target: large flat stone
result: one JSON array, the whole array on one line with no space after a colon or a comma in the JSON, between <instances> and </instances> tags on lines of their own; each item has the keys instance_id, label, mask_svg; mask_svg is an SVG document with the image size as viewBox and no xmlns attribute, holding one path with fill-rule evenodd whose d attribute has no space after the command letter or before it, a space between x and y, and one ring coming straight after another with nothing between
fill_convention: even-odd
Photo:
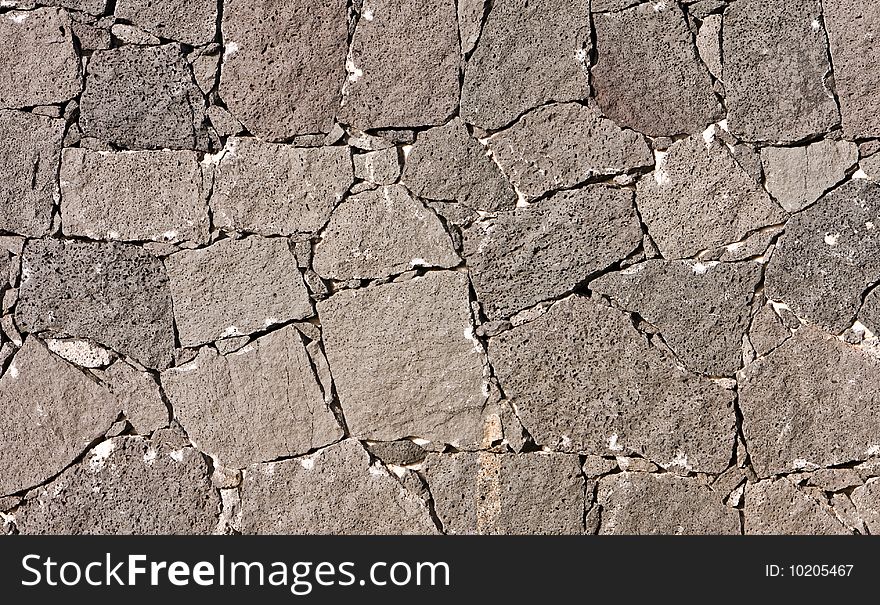
<instances>
[{"instance_id":1,"label":"large flat stone","mask_svg":"<svg viewBox=\"0 0 880 605\"><path fill-rule=\"evenodd\" d=\"M340 292L317 304L323 330L323 340L339 399L351 434L356 437L382 441L389 441L408 436L465 447L479 444L481 439L481 411L487 395L483 378L484 353L473 336L467 277L461 273L433 271L410 281Z\"/></svg>"},{"instance_id":2,"label":"large flat stone","mask_svg":"<svg viewBox=\"0 0 880 605\"><path fill-rule=\"evenodd\" d=\"M569 291L593 274L624 258L638 248L642 239L642 232L633 204L632 191L599 185L591 185L576 190L560 192L536 204L500 213L495 217L474 224L464 232L464 250L474 287L488 319L506 318L541 301L557 297Z\"/></svg>"},{"instance_id":3,"label":"large flat stone","mask_svg":"<svg viewBox=\"0 0 880 605\"><path fill-rule=\"evenodd\" d=\"M761 160L765 177L765 188L787 212L799 211L815 202L821 195L845 179L848 171L858 162L858 147L854 143L843 141L822 140L803 147L766 147L761 150Z\"/></svg>"},{"instance_id":4,"label":"large flat stone","mask_svg":"<svg viewBox=\"0 0 880 605\"><path fill-rule=\"evenodd\" d=\"M199 46L211 42L215 37L217 26L217 14L218 4L216 0L200 0L184 2L156 2L152 0L117 0L114 11L116 19L123 19L160 38L172 40L192 46Z\"/></svg>"},{"instance_id":5,"label":"large flat stone","mask_svg":"<svg viewBox=\"0 0 880 605\"><path fill-rule=\"evenodd\" d=\"M787 478L747 483L745 493L744 520L744 534L749 535L845 535L851 533L839 521L830 507L817 501L807 494L799 491Z\"/></svg>"}]
</instances>

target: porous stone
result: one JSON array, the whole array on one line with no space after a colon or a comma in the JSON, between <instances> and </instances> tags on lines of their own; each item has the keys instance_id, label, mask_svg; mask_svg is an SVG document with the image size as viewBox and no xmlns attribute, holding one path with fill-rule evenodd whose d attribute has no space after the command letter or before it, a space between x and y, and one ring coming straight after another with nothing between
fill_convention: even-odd
<instances>
[{"instance_id":1,"label":"porous stone","mask_svg":"<svg viewBox=\"0 0 880 605\"><path fill-rule=\"evenodd\" d=\"M240 134L243 130L243 126L238 121L226 108L215 105L210 105L207 110L206 113L212 125L219 136L224 137Z\"/></svg>"},{"instance_id":2,"label":"porous stone","mask_svg":"<svg viewBox=\"0 0 880 605\"><path fill-rule=\"evenodd\" d=\"M223 338L250 334L287 321L305 318L312 314L311 304L299 269L286 239L252 236L241 240L224 239L204 249L182 251L168 257L165 262L168 273L176 323L181 345L185 347L198 345Z\"/></svg>"},{"instance_id":3,"label":"porous stone","mask_svg":"<svg viewBox=\"0 0 880 605\"><path fill-rule=\"evenodd\" d=\"M17 111L0 110L0 138L4 143L4 149L0 157L0 172L4 176L0 181L0 230L36 237L46 235L50 229L53 204L58 195L56 179L65 124L63 120L50 118ZM0 23L4 17L0 15Z\"/></svg>"},{"instance_id":4,"label":"porous stone","mask_svg":"<svg viewBox=\"0 0 880 605\"><path fill-rule=\"evenodd\" d=\"M324 278L340 280L380 278L402 273L415 267L430 267L451 268L461 263L439 218L419 201L412 198L406 189L399 185L393 185L351 196L335 210L315 249L313 264L315 271Z\"/></svg>"},{"instance_id":5,"label":"porous stone","mask_svg":"<svg viewBox=\"0 0 880 605\"><path fill-rule=\"evenodd\" d=\"M702 20L696 40L697 48L701 59L713 76L720 79L722 75L721 46L721 39L720 35L723 16L719 14L708 15Z\"/></svg>"},{"instance_id":6,"label":"porous stone","mask_svg":"<svg viewBox=\"0 0 880 605\"><path fill-rule=\"evenodd\" d=\"M396 182L401 172L399 153L397 147L391 147L387 149L354 155L354 176L376 184L387 185Z\"/></svg>"},{"instance_id":7,"label":"porous stone","mask_svg":"<svg viewBox=\"0 0 880 605\"><path fill-rule=\"evenodd\" d=\"M766 178L765 185L767 190L786 211L791 212L799 211L815 202L821 195L845 179L848 170L858 162L858 150L856 144L846 141L823 140L803 147L766 147L761 150L761 160Z\"/></svg>"},{"instance_id":8,"label":"porous stone","mask_svg":"<svg viewBox=\"0 0 880 605\"><path fill-rule=\"evenodd\" d=\"M485 12L485 0L457 0L457 12L462 55L465 56L471 52L479 39L483 24Z\"/></svg>"},{"instance_id":9,"label":"porous stone","mask_svg":"<svg viewBox=\"0 0 880 605\"><path fill-rule=\"evenodd\" d=\"M156 2L149 0L117 0L114 13L117 18L127 20L159 38L174 40L191 46L198 46L213 41L216 32L218 3L214 0L200 0L183 3L171 2Z\"/></svg>"},{"instance_id":10,"label":"porous stone","mask_svg":"<svg viewBox=\"0 0 880 605\"><path fill-rule=\"evenodd\" d=\"M829 469L819 469L810 474L808 481L810 485L816 486L825 491L836 492L862 485L862 480L856 471L850 468L833 468Z\"/></svg>"},{"instance_id":11,"label":"porous stone","mask_svg":"<svg viewBox=\"0 0 880 605\"><path fill-rule=\"evenodd\" d=\"M579 534L584 533L585 487L578 456L552 453L498 454L487 452L467 452L452 454L432 454L427 457L424 472L432 494L436 513L447 534L541 534Z\"/></svg>"},{"instance_id":12,"label":"porous stone","mask_svg":"<svg viewBox=\"0 0 880 605\"><path fill-rule=\"evenodd\" d=\"M757 230L746 236L744 239L725 246L723 250L719 250L720 254L717 258L723 262L734 262L755 257L764 257L768 255L768 250L773 240L777 237L784 227L780 225Z\"/></svg>"},{"instance_id":13,"label":"porous stone","mask_svg":"<svg viewBox=\"0 0 880 605\"><path fill-rule=\"evenodd\" d=\"M181 149L208 150L209 144L205 122L205 100L177 43L158 46L125 46L109 50L97 50L89 60L86 84L80 103L80 126L85 136L97 138L127 149Z\"/></svg>"},{"instance_id":14,"label":"porous stone","mask_svg":"<svg viewBox=\"0 0 880 605\"><path fill-rule=\"evenodd\" d=\"M479 444L481 439L481 410L487 397L483 378L484 352L474 337L469 306L467 276L457 272L433 271L409 281L340 292L317 305L322 324L324 344L338 395L350 432L355 437L381 441L412 437L464 447ZM380 383L373 380L374 376L384 376Z\"/></svg>"},{"instance_id":15,"label":"porous stone","mask_svg":"<svg viewBox=\"0 0 880 605\"><path fill-rule=\"evenodd\" d=\"M692 257L702 250L713 249L741 240L749 233L762 227L783 222L787 215L749 175L742 170L725 145L715 138L714 128L702 136L693 136L677 142L669 148L668 154L659 158L653 174L640 180L637 185L637 203L643 220L664 258L671 259Z\"/></svg>"},{"instance_id":16,"label":"porous stone","mask_svg":"<svg viewBox=\"0 0 880 605\"><path fill-rule=\"evenodd\" d=\"M485 314L490 320L506 318L541 301L553 298L570 291L592 274L605 268L633 252L641 243L642 232L633 204L633 192L600 185L591 185L576 190L560 192L536 204L497 214L495 218L476 223L464 231L464 250L474 287Z\"/></svg>"},{"instance_id":17,"label":"porous stone","mask_svg":"<svg viewBox=\"0 0 880 605\"><path fill-rule=\"evenodd\" d=\"M111 426L119 412L116 401L110 392L76 368L53 354L33 336L28 336L0 380L0 403L4 411L0 419L0 429L5 438L0 443L0 495L7 495L36 485L48 479L68 465Z\"/></svg>"},{"instance_id":18,"label":"porous stone","mask_svg":"<svg viewBox=\"0 0 880 605\"><path fill-rule=\"evenodd\" d=\"M748 337L757 357L762 357L780 345L790 337L791 333L774 310L772 305L768 303L760 306L753 316L749 330Z\"/></svg>"},{"instance_id":19,"label":"porous stone","mask_svg":"<svg viewBox=\"0 0 880 605\"><path fill-rule=\"evenodd\" d=\"M129 241L147 240L163 242L182 242L207 243L209 224L206 196L209 185L205 181L197 154L191 151L147 151L114 153L90 151L83 149L67 149L63 152L60 176L62 199L61 210L64 235L101 239Z\"/></svg>"},{"instance_id":20,"label":"porous stone","mask_svg":"<svg viewBox=\"0 0 880 605\"><path fill-rule=\"evenodd\" d=\"M739 515L736 511L722 504L720 495L706 487L696 478L664 474L624 472L605 476L598 481L597 502L601 507L601 524L599 533L605 535L648 535L652 534L675 535L734 535L740 533Z\"/></svg>"},{"instance_id":21,"label":"porous stone","mask_svg":"<svg viewBox=\"0 0 880 605\"><path fill-rule=\"evenodd\" d=\"M574 295L555 304L541 316L489 340L489 358L507 398L515 405L522 423L539 444L561 451L600 455L623 455L632 451L666 469L718 473L727 467L734 438L733 393L709 380L687 372L649 343L633 328L629 316L586 298Z\"/></svg>"},{"instance_id":22,"label":"porous stone","mask_svg":"<svg viewBox=\"0 0 880 605\"><path fill-rule=\"evenodd\" d=\"M366 0L352 38L350 50L345 64L348 74L342 94L341 121L363 128L414 127L441 124L454 112L458 104L460 52L455 0Z\"/></svg>"},{"instance_id":23,"label":"porous stone","mask_svg":"<svg viewBox=\"0 0 880 605\"><path fill-rule=\"evenodd\" d=\"M598 60L591 70L593 88L601 111L619 125L653 136L666 136L698 133L720 116L720 106L713 91L709 72L699 58L683 11L677 2L644 3L619 12L593 14Z\"/></svg>"},{"instance_id":24,"label":"porous stone","mask_svg":"<svg viewBox=\"0 0 880 605\"><path fill-rule=\"evenodd\" d=\"M360 535L413 534L430 534L437 533L424 500L409 491L381 465L370 465L368 454L355 440L347 439L307 457L251 466L245 470L241 491L241 518L237 529L245 534L356 534Z\"/></svg>"},{"instance_id":25,"label":"porous stone","mask_svg":"<svg viewBox=\"0 0 880 605\"><path fill-rule=\"evenodd\" d=\"M86 368L98 368L110 365L112 358L110 351L86 340L76 339L46 339L45 343L49 350L73 364Z\"/></svg>"},{"instance_id":26,"label":"porous stone","mask_svg":"<svg viewBox=\"0 0 880 605\"><path fill-rule=\"evenodd\" d=\"M142 29L128 24L117 23L112 26L110 31L113 36L123 43L127 44L146 45L156 45L161 44L161 40L157 37Z\"/></svg>"},{"instance_id":27,"label":"porous stone","mask_svg":"<svg viewBox=\"0 0 880 605\"><path fill-rule=\"evenodd\" d=\"M159 259L137 247L124 244L50 240L28 240L22 259L22 277L15 317L25 331L60 337L86 338L133 358L149 368L163 369L170 364L174 347L172 304L167 275Z\"/></svg>"},{"instance_id":28,"label":"porous stone","mask_svg":"<svg viewBox=\"0 0 880 605\"><path fill-rule=\"evenodd\" d=\"M790 219L766 270L766 296L772 300L787 303L797 316L838 334L849 327L859 310L863 293L880 278L880 184L859 180L848 182L822 197L818 202Z\"/></svg>"},{"instance_id":29,"label":"porous stone","mask_svg":"<svg viewBox=\"0 0 880 605\"><path fill-rule=\"evenodd\" d=\"M856 488L850 496L858 514L872 535L877 535L880 531L880 478L874 478L866 481L865 485Z\"/></svg>"},{"instance_id":30,"label":"porous stone","mask_svg":"<svg viewBox=\"0 0 880 605\"><path fill-rule=\"evenodd\" d=\"M864 298L858 316L859 320L864 324L876 335L880 335L880 289L874 287Z\"/></svg>"},{"instance_id":31,"label":"porous stone","mask_svg":"<svg viewBox=\"0 0 880 605\"><path fill-rule=\"evenodd\" d=\"M566 101L583 100L590 96L587 68L591 46L589 4L585 2L569 2L564 0L499 0L491 6L478 43L466 65L461 96L461 117L467 122L488 130L496 130L509 124L527 111L551 101Z\"/></svg>"},{"instance_id":32,"label":"porous stone","mask_svg":"<svg viewBox=\"0 0 880 605\"><path fill-rule=\"evenodd\" d=\"M211 202L214 225L224 229L253 232L265 235L284 235L314 233L325 225L333 209L354 181L350 150L344 147L298 148L290 146L262 142L256 139L235 137L229 139L217 165L214 176L214 186Z\"/></svg>"},{"instance_id":33,"label":"porous stone","mask_svg":"<svg viewBox=\"0 0 880 605\"><path fill-rule=\"evenodd\" d=\"M520 193L529 200L537 198L549 191L573 187L594 176L615 174L652 165L653 159L644 138L636 132L622 129L610 120L602 117L592 108L574 103L546 105L525 115L511 127L488 138L488 145L500 167Z\"/></svg>"},{"instance_id":34,"label":"porous stone","mask_svg":"<svg viewBox=\"0 0 880 605\"><path fill-rule=\"evenodd\" d=\"M830 507L817 501L805 493L801 492L786 478L781 478L746 484L744 514L744 533L748 535L843 535L850 534L837 518Z\"/></svg>"},{"instance_id":35,"label":"porous stone","mask_svg":"<svg viewBox=\"0 0 880 605\"><path fill-rule=\"evenodd\" d=\"M193 361L162 373L162 382L177 418L195 444L225 467L242 468L250 464L303 454L341 439L342 432L331 411L325 404L299 332L294 327L287 327L273 332L226 356L221 355L211 347L203 347Z\"/></svg>"},{"instance_id":36,"label":"porous stone","mask_svg":"<svg viewBox=\"0 0 880 605\"><path fill-rule=\"evenodd\" d=\"M107 385L117 400L119 407L137 434L148 435L169 425L169 411L162 398L157 381L152 374L136 368L131 364L123 360L118 360L105 370L96 372Z\"/></svg>"},{"instance_id":37,"label":"porous stone","mask_svg":"<svg viewBox=\"0 0 880 605\"><path fill-rule=\"evenodd\" d=\"M733 375L742 365L741 344L750 322L750 307L761 278L760 267L754 263L696 263L688 261L648 260L621 271L607 274L589 283L590 290L609 296L627 310L635 312L658 329L664 340L682 363L692 371L715 376Z\"/></svg>"},{"instance_id":38,"label":"porous stone","mask_svg":"<svg viewBox=\"0 0 880 605\"><path fill-rule=\"evenodd\" d=\"M820 0L745 0L732 3L725 12L722 36L723 76L730 129L735 136L747 141L794 142L829 130L841 120L837 104L825 81L831 69L828 59L828 47L822 21L822 4Z\"/></svg>"},{"instance_id":39,"label":"porous stone","mask_svg":"<svg viewBox=\"0 0 880 605\"><path fill-rule=\"evenodd\" d=\"M880 182L880 152L867 158L862 159L860 163L860 167L867 177L869 179L876 182Z\"/></svg>"},{"instance_id":40,"label":"porous stone","mask_svg":"<svg viewBox=\"0 0 880 605\"><path fill-rule=\"evenodd\" d=\"M71 26L74 36L77 40L81 49L89 51L108 49L112 46L112 38L109 30L101 27L96 27L87 23L72 22Z\"/></svg>"},{"instance_id":41,"label":"porous stone","mask_svg":"<svg viewBox=\"0 0 880 605\"><path fill-rule=\"evenodd\" d=\"M426 450L411 440L407 439L387 442L368 442L364 445L370 453L381 460L386 464L401 466L417 464L423 461L426 455Z\"/></svg>"}]
</instances>

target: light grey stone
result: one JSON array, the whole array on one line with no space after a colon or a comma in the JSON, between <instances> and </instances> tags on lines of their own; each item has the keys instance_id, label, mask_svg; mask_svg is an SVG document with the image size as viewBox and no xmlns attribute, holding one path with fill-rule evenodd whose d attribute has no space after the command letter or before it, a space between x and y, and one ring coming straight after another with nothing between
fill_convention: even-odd
<instances>
[{"instance_id":1,"label":"light grey stone","mask_svg":"<svg viewBox=\"0 0 880 605\"><path fill-rule=\"evenodd\" d=\"M774 310L772 305L768 303L758 308L753 317L749 331L748 338L758 358L767 354L779 346L790 337L791 333Z\"/></svg>"},{"instance_id":2,"label":"light grey stone","mask_svg":"<svg viewBox=\"0 0 880 605\"><path fill-rule=\"evenodd\" d=\"M480 36L483 25L486 7L486 0L457 0L457 13L459 29L459 35L461 43L461 52L463 56L469 54L474 48Z\"/></svg>"},{"instance_id":3,"label":"light grey stone","mask_svg":"<svg viewBox=\"0 0 880 605\"><path fill-rule=\"evenodd\" d=\"M240 134L243 130L243 126L237 121L227 109L216 105L210 105L206 113L212 125L219 136L223 137Z\"/></svg>"},{"instance_id":4,"label":"light grey stone","mask_svg":"<svg viewBox=\"0 0 880 605\"><path fill-rule=\"evenodd\" d=\"M708 15L702 20L696 40L699 55L711 74L716 78L720 79L722 75L721 46L721 39L720 35L723 16L719 14Z\"/></svg>"},{"instance_id":5,"label":"light grey stone","mask_svg":"<svg viewBox=\"0 0 880 605\"><path fill-rule=\"evenodd\" d=\"M386 149L354 155L354 173L355 177L380 185L388 185L396 182L401 174L401 169L398 149L394 146Z\"/></svg>"},{"instance_id":6,"label":"light grey stone","mask_svg":"<svg viewBox=\"0 0 880 605\"><path fill-rule=\"evenodd\" d=\"M858 150L854 142L823 140L803 147L766 147L761 150L761 160L766 178L766 189L787 212L799 211L815 202L821 195L845 179L848 170L858 162Z\"/></svg>"},{"instance_id":7,"label":"light grey stone","mask_svg":"<svg viewBox=\"0 0 880 605\"><path fill-rule=\"evenodd\" d=\"M169 425L169 411L162 398L157 381L151 373L145 372L122 360L117 360L107 369L96 373L106 384L117 400L119 407L137 434L148 435Z\"/></svg>"},{"instance_id":8,"label":"light grey stone","mask_svg":"<svg viewBox=\"0 0 880 605\"><path fill-rule=\"evenodd\" d=\"M850 533L837 518L830 507L801 492L786 477L773 480L768 480L746 484L744 515L744 532L748 535L845 535Z\"/></svg>"},{"instance_id":9,"label":"light grey stone","mask_svg":"<svg viewBox=\"0 0 880 605\"><path fill-rule=\"evenodd\" d=\"M867 158L862 159L860 163L860 167L867 177L869 179L875 182L880 182L880 152Z\"/></svg>"},{"instance_id":10,"label":"light grey stone","mask_svg":"<svg viewBox=\"0 0 880 605\"><path fill-rule=\"evenodd\" d=\"M142 29L128 24L116 23L111 28L111 34L125 44L148 45L157 45L161 44L161 39Z\"/></svg>"},{"instance_id":11,"label":"light grey stone","mask_svg":"<svg viewBox=\"0 0 880 605\"><path fill-rule=\"evenodd\" d=\"M838 492L850 488L862 485L862 480L855 470L848 468L831 468L829 469L818 469L809 475L808 483L829 492Z\"/></svg>"},{"instance_id":12,"label":"light grey stone","mask_svg":"<svg viewBox=\"0 0 880 605\"><path fill-rule=\"evenodd\" d=\"M218 3L214 0L200 0L183 2L157 2L153 0L117 0L114 13L118 19L123 19L160 38L169 39L192 46L198 46L213 41L216 32Z\"/></svg>"},{"instance_id":13,"label":"light grey stone","mask_svg":"<svg viewBox=\"0 0 880 605\"><path fill-rule=\"evenodd\" d=\"M865 485L856 488L851 494L851 498L857 512L872 535L880 534L880 478L874 478L866 481Z\"/></svg>"}]
</instances>

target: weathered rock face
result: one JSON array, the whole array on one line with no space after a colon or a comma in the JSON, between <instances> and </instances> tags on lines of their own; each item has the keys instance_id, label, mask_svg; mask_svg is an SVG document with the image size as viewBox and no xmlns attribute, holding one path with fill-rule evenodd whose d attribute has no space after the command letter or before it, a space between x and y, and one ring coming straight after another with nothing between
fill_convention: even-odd
<instances>
[{"instance_id":1,"label":"weathered rock face","mask_svg":"<svg viewBox=\"0 0 880 605\"><path fill-rule=\"evenodd\" d=\"M184 3L154 2L150 0L119 0L115 6L114 13L116 17L130 22L159 38L169 39L193 46L203 45L213 40L216 32L218 3L213 0L200 0Z\"/></svg>"},{"instance_id":2,"label":"weathered rock face","mask_svg":"<svg viewBox=\"0 0 880 605\"><path fill-rule=\"evenodd\" d=\"M875 286L864 298L858 317L860 321L867 326L870 330L876 334L880 334L880 291Z\"/></svg>"},{"instance_id":3,"label":"weathered rock face","mask_svg":"<svg viewBox=\"0 0 880 605\"><path fill-rule=\"evenodd\" d=\"M239 530L246 534L422 534L437 533L426 506L417 495L408 492L383 466L371 465L367 452L356 441L348 439L307 457L251 466L245 470L241 494L241 520Z\"/></svg>"},{"instance_id":4,"label":"weathered rock face","mask_svg":"<svg viewBox=\"0 0 880 605\"><path fill-rule=\"evenodd\" d=\"M481 410L486 398L483 376L484 352L474 337L469 305L466 276L456 272L429 272L425 276L408 281L338 293L317 305L323 328L323 339L336 388L350 432L354 437L386 441L409 436L466 447L478 444L481 438ZM371 379L376 376L384 376L382 383Z\"/></svg>"},{"instance_id":5,"label":"weathered rock face","mask_svg":"<svg viewBox=\"0 0 880 605\"><path fill-rule=\"evenodd\" d=\"M252 236L241 240L224 239L204 249L179 251L165 259L174 305L174 313L181 346L193 346L225 338L250 334L281 323L304 318L313 313L302 275L286 239Z\"/></svg>"},{"instance_id":6,"label":"weathered rock face","mask_svg":"<svg viewBox=\"0 0 880 605\"><path fill-rule=\"evenodd\" d=\"M781 319L775 311L770 303L762 305L755 313L749 329L748 338L756 356L760 357L765 355L780 345L791 336L790 330L783 324Z\"/></svg>"},{"instance_id":7,"label":"weathered rock face","mask_svg":"<svg viewBox=\"0 0 880 605\"><path fill-rule=\"evenodd\" d=\"M509 124L527 111L551 101L573 101L589 98L589 84L586 72L590 50L590 25L589 4L562 0L505 0L494 3L486 19L479 40L466 66L461 97L461 116L467 122L488 130L496 130Z\"/></svg>"},{"instance_id":8,"label":"weathered rock face","mask_svg":"<svg viewBox=\"0 0 880 605\"><path fill-rule=\"evenodd\" d=\"M562 451L592 454L639 453L665 468L703 472L722 472L727 466L734 437L733 393L705 379L681 369L659 349L647 343L633 327L628 315L575 295L557 303L541 317L490 339L489 356L506 396L515 406L524 425L538 444Z\"/></svg>"},{"instance_id":9,"label":"weathered rock face","mask_svg":"<svg viewBox=\"0 0 880 605\"><path fill-rule=\"evenodd\" d=\"M149 368L163 369L170 364L174 345L172 306L167 274L158 258L137 247L120 244L46 240L31 240L26 244L22 260L22 277L15 317L22 328L30 332L91 339L133 358Z\"/></svg>"},{"instance_id":10,"label":"weathered rock face","mask_svg":"<svg viewBox=\"0 0 880 605\"><path fill-rule=\"evenodd\" d=\"M880 530L880 478L872 478L865 482L864 486L857 487L851 494L851 498L859 515L872 535L876 535Z\"/></svg>"},{"instance_id":11,"label":"weathered rock face","mask_svg":"<svg viewBox=\"0 0 880 605\"><path fill-rule=\"evenodd\" d=\"M768 191L787 212L799 211L815 202L821 195L845 179L847 171L858 162L858 147L852 142L823 140L804 147L766 147L761 152L761 159L766 180L766 187Z\"/></svg>"},{"instance_id":12,"label":"weathered rock face","mask_svg":"<svg viewBox=\"0 0 880 605\"><path fill-rule=\"evenodd\" d=\"M252 138L231 137L214 173L214 186L211 202L214 224L222 229L252 232L264 235L283 235L315 233L325 224L332 210L354 181L351 154L347 147L296 148L291 146L264 143Z\"/></svg>"},{"instance_id":13,"label":"weathered rock face","mask_svg":"<svg viewBox=\"0 0 880 605\"><path fill-rule=\"evenodd\" d=\"M591 71L596 98L603 113L618 124L652 136L699 133L721 116L721 107L713 92L711 79L705 65L699 60L685 15L677 2L646 3L618 12L593 14L598 61Z\"/></svg>"},{"instance_id":14,"label":"weathered rock face","mask_svg":"<svg viewBox=\"0 0 880 605\"><path fill-rule=\"evenodd\" d=\"M818 0L746 0L732 4L724 14L723 41L723 80L725 84L729 123L732 133L747 141L791 142L801 140L829 130L841 120L833 94L825 81L831 69L828 59L826 36L822 23L822 3Z\"/></svg>"},{"instance_id":15,"label":"weathered rock face","mask_svg":"<svg viewBox=\"0 0 880 605\"><path fill-rule=\"evenodd\" d=\"M746 484L744 515L744 533L751 535L840 535L850 534L837 518L828 506L801 492L785 478Z\"/></svg>"},{"instance_id":16,"label":"weathered rock face","mask_svg":"<svg viewBox=\"0 0 880 605\"><path fill-rule=\"evenodd\" d=\"M377 150L353 156L355 177L371 183L382 185L389 185L395 183L400 176L401 172L400 160L398 148L390 147L386 149Z\"/></svg>"},{"instance_id":17,"label":"weathered rock face","mask_svg":"<svg viewBox=\"0 0 880 605\"><path fill-rule=\"evenodd\" d=\"M534 205L498 214L496 218L478 222L464 232L464 252L476 293L488 319L506 318L541 301L554 298L572 290L594 272L601 270L632 253L641 244L642 232L633 205L633 194L629 191L596 184L575 190L560 192Z\"/></svg>"},{"instance_id":18,"label":"weathered rock face","mask_svg":"<svg viewBox=\"0 0 880 605\"><path fill-rule=\"evenodd\" d=\"M430 454L426 460L425 473L435 504L435 509L446 533L455 534L576 534L584 533L585 487L578 457L574 455L536 453L523 455L468 452L453 454Z\"/></svg>"},{"instance_id":19,"label":"weathered rock face","mask_svg":"<svg viewBox=\"0 0 880 605\"><path fill-rule=\"evenodd\" d=\"M766 274L766 294L770 300L786 302L798 316L835 333L841 332L851 324L859 309L861 298L868 288L880 279L880 212L880 185L866 181L850 181L821 198L817 203L791 218L769 263Z\"/></svg>"}]
</instances>

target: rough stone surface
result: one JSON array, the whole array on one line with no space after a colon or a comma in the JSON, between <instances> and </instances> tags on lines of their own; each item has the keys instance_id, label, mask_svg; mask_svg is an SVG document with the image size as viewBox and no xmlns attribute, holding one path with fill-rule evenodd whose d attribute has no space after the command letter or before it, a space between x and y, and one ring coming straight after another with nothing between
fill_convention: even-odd
<instances>
[{"instance_id":1,"label":"rough stone surface","mask_svg":"<svg viewBox=\"0 0 880 605\"><path fill-rule=\"evenodd\" d=\"M125 361L118 360L104 371L98 374L117 399L119 407L136 434L149 435L169 424L169 411L162 398L157 381L152 374L140 370Z\"/></svg>"},{"instance_id":2,"label":"rough stone surface","mask_svg":"<svg viewBox=\"0 0 880 605\"><path fill-rule=\"evenodd\" d=\"M753 316L748 336L750 342L757 357L762 357L776 348L789 338L791 334L769 302L761 306Z\"/></svg>"},{"instance_id":3,"label":"rough stone surface","mask_svg":"<svg viewBox=\"0 0 880 605\"><path fill-rule=\"evenodd\" d=\"M412 465L422 462L425 458L426 454L426 450L411 440L407 439L388 442L369 442L364 445L370 453L381 460L386 464L391 464L401 466Z\"/></svg>"},{"instance_id":4,"label":"rough stone surface","mask_svg":"<svg viewBox=\"0 0 880 605\"><path fill-rule=\"evenodd\" d=\"M797 212L812 204L824 193L845 179L847 172L858 162L858 148L853 142L823 140L804 147L766 147L761 152L761 160L766 178L766 189L787 212Z\"/></svg>"},{"instance_id":5,"label":"rough stone surface","mask_svg":"<svg viewBox=\"0 0 880 605\"><path fill-rule=\"evenodd\" d=\"M356 177L375 184L384 185L395 183L400 176L401 171L399 153L397 147L391 147L386 149L360 154L354 156L354 173Z\"/></svg>"},{"instance_id":6,"label":"rough stone surface","mask_svg":"<svg viewBox=\"0 0 880 605\"><path fill-rule=\"evenodd\" d=\"M880 291L875 286L864 298L859 314L859 320L863 323L875 334L880 334Z\"/></svg>"},{"instance_id":7,"label":"rough stone surface","mask_svg":"<svg viewBox=\"0 0 880 605\"><path fill-rule=\"evenodd\" d=\"M175 2L157 2L149 0L117 0L114 13L117 18L126 20L161 38L168 39L193 46L198 46L212 41L215 35L217 22L217 2L213 0L200 0L183 3Z\"/></svg>"},{"instance_id":8,"label":"rough stone surface","mask_svg":"<svg viewBox=\"0 0 880 605\"><path fill-rule=\"evenodd\" d=\"M485 0L459 0L457 3L457 13L459 28L459 35L461 43L461 51L462 55L467 55L473 50L481 34L484 17L486 11Z\"/></svg>"},{"instance_id":9,"label":"rough stone surface","mask_svg":"<svg viewBox=\"0 0 880 605\"><path fill-rule=\"evenodd\" d=\"M851 498L859 515L872 535L877 535L880 531L880 478L875 478L867 480L864 486L857 487L851 494Z\"/></svg>"},{"instance_id":10,"label":"rough stone surface","mask_svg":"<svg viewBox=\"0 0 880 605\"><path fill-rule=\"evenodd\" d=\"M721 40L720 35L722 24L723 16L719 14L708 15L702 20L696 40L697 49L701 59L708 69L711 74L716 78L721 79L722 73Z\"/></svg>"},{"instance_id":11,"label":"rough stone surface","mask_svg":"<svg viewBox=\"0 0 880 605\"><path fill-rule=\"evenodd\" d=\"M785 478L746 484L744 515L744 530L747 535L843 535L851 533L842 525L828 506L801 492Z\"/></svg>"}]
</instances>

